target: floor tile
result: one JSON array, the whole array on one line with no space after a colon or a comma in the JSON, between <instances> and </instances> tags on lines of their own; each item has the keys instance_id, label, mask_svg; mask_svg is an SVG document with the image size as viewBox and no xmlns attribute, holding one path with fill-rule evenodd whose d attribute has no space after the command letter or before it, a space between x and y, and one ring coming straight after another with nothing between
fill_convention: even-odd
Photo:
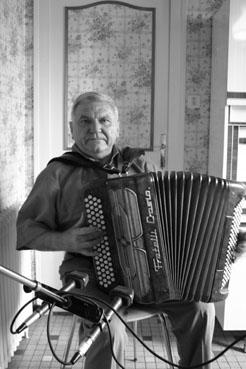
<instances>
[{"instance_id":1,"label":"floor tile","mask_svg":"<svg viewBox=\"0 0 246 369\"><path fill-rule=\"evenodd\" d=\"M24 338L21 342L7 369L60 369L61 365L53 356L47 341L46 322L47 317L43 317L29 328L29 338ZM129 341L126 348L125 359L125 369L167 369L168 365L152 355L138 342L136 343L137 351L137 361L133 360L134 356L133 347L133 338L129 334ZM53 315L53 321L50 328L50 336L52 345L58 357L63 360L68 338L71 330L72 318L71 314L61 314L57 313ZM166 351L162 341L161 328L158 318L154 317L143 321L138 324L138 333L148 347L152 350L156 352L162 357L167 358ZM213 369L246 369L246 353L244 353L244 343L240 342L213 363ZM214 354L217 355L240 334L245 332L223 332L218 323L216 325L213 344ZM68 362L78 347L77 334L79 324L78 322L72 342L72 350L67 359ZM175 338L170 331L170 336L174 361L178 363L178 356ZM76 369L82 369L83 358L71 368ZM70 369L68 365L66 368Z\"/></svg>"}]
</instances>

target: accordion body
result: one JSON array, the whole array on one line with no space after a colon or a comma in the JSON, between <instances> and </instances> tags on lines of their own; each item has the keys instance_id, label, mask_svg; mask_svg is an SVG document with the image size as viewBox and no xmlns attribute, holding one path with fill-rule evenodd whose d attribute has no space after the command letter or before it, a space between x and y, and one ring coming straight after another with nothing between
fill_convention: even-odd
<instances>
[{"instance_id":1,"label":"accordion body","mask_svg":"<svg viewBox=\"0 0 246 369\"><path fill-rule=\"evenodd\" d=\"M99 288L107 292L118 285L123 285L133 289L135 301L141 304L158 304L172 300L213 302L225 299L228 294L228 288L239 228L242 209L242 200L245 195L245 186L241 183L196 173L171 171L163 172L139 174L108 179L91 184L82 195L88 224L99 228L105 231L105 237L98 246L96 255L94 259L94 265Z\"/></svg>"}]
</instances>

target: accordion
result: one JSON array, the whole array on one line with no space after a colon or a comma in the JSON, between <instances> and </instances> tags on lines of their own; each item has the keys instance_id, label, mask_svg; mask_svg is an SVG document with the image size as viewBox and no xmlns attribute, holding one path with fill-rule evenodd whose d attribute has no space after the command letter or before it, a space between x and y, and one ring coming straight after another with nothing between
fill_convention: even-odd
<instances>
[{"instance_id":1,"label":"accordion","mask_svg":"<svg viewBox=\"0 0 246 369\"><path fill-rule=\"evenodd\" d=\"M245 187L243 183L231 181L197 173L169 171L171 172L154 172L125 176L98 181L85 188L83 195L83 203L88 224L99 228L105 231L105 236L98 246L94 262L97 281L99 288L107 292L119 284L134 289L134 301L141 304L158 304L172 300L215 302L225 299L228 294L228 286L230 278L231 268L234 259L242 209L242 202L245 195Z\"/></svg>"}]
</instances>

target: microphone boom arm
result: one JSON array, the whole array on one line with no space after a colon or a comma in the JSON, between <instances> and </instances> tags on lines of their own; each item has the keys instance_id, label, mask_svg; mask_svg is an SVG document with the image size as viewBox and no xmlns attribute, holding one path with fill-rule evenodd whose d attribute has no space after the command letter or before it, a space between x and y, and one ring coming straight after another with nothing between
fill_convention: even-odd
<instances>
[{"instance_id":1,"label":"microphone boom arm","mask_svg":"<svg viewBox=\"0 0 246 369\"><path fill-rule=\"evenodd\" d=\"M86 299L83 300L83 295L79 298L72 295L72 293L64 297L61 295L67 292L66 286L62 290L57 290L49 286L44 285L37 281L32 280L1 265L0 266L0 273L4 274L9 277L24 285L24 291L29 292L33 291L36 293L36 297L41 299L48 303L55 303L59 307L71 313L96 323L100 321L103 313L103 309L95 304ZM85 287L88 282L88 276L87 274L74 271L69 274L67 279L69 284L71 279L74 283L73 285L69 285L69 292L73 287L77 288L81 288ZM46 311L46 307L42 311L42 316ZM21 329L24 327L18 327Z\"/></svg>"},{"instance_id":2,"label":"microphone boom arm","mask_svg":"<svg viewBox=\"0 0 246 369\"><path fill-rule=\"evenodd\" d=\"M40 283L40 282L33 280L32 280L1 265L0 266L0 273L1 273L14 280L24 285L27 288L24 288L25 292L29 292L33 291L40 295L40 298L42 299L41 295L42 296L43 296L50 300L49 302L63 303L64 304L67 302L65 298L54 292L56 291L56 290L52 288Z\"/></svg>"}]
</instances>

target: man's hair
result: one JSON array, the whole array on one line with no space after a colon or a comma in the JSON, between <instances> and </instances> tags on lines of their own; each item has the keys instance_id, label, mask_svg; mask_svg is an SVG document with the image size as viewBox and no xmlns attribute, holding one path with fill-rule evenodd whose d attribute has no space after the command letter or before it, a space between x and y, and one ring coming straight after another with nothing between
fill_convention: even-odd
<instances>
[{"instance_id":1,"label":"man's hair","mask_svg":"<svg viewBox=\"0 0 246 369\"><path fill-rule=\"evenodd\" d=\"M113 99L109 96L105 94L93 91L88 92L84 93L83 93L78 96L75 100L72 107L71 116L73 120L74 116L77 107L81 104L85 102L104 102L108 104L111 108L115 115L117 120L118 120L118 109Z\"/></svg>"}]
</instances>

